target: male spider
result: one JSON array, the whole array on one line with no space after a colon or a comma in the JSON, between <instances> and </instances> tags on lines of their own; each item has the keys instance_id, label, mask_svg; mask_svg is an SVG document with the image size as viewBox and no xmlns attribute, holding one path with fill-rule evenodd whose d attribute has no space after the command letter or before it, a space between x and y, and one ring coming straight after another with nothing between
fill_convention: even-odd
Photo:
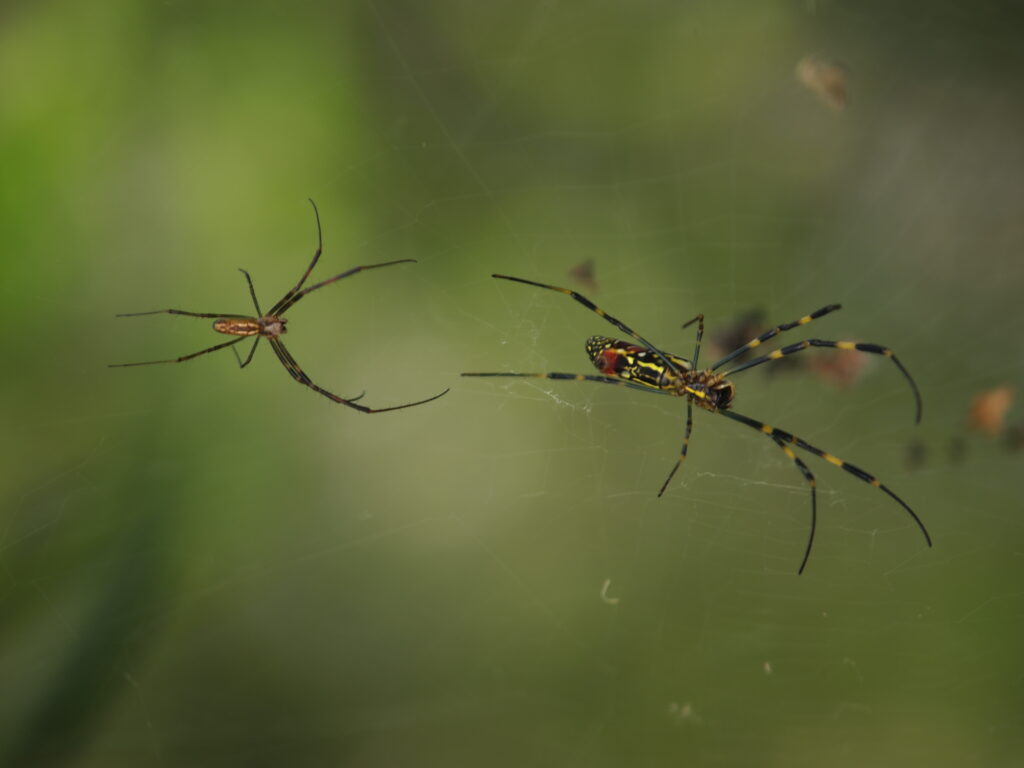
<instances>
[{"instance_id":1,"label":"male spider","mask_svg":"<svg viewBox=\"0 0 1024 768\"><path fill-rule=\"evenodd\" d=\"M873 475L822 450L790 433L731 411L736 385L727 378L733 374L812 347L828 347L884 355L893 361L910 384L916 401L916 421L920 422L922 405L919 392L913 379L889 348L873 344L809 339L786 346L719 374L715 370L782 332L808 323L840 308L838 304L828 305L795 321L778 325L731 352L708 368L700 370L697 366L704 328L704 317L701 313L681 327L699 323L692 361L661 350L586 298L572 290L496 273L492 277L517 282L563 293L597 314L635 340L639 345L603 336L591 336L586 343L587 354L602 375L559 373L462 373L463 376L488 377L527 377L605 383L687 399L687 419L684 440L680 454L658 493L659 498L686 457L692 426L692 405L720 414L762 432L773 440L796 465L810 486L812 511L810 533L798 574L804 571L812 548L816 527L816 481L810 470L791 448L791 443L841 468L884 492L901 505L916 523L931 547L931 538L922 521L906 503Z\"/></svg>"},{"instance_id":2,"label":"male spider","mask_svg":"<svg viewBox=\"0 0 1024 768\"><path fill-rule=\"evenodd\" d=\"M237 338L185 356L174 359L112 365L108 367L126 367L166 363L178 363L237 344L247 337L256 337L244 363L233 348L240 368L244 368L252 359L260 338L266 339L289 374L298 382L334 401L365 413L377 413L397 410L431 402L447 393L449 389L424 400L383 408L370 408L356 403L365 393L352 398L343 398L317 386L299 366L284 345L280 338L287 330L283 314L307 294L332 283L365 270L416 261L413 258L355 267L304 289L302 287L317 263L322 251L322 233L318 211L314 202L309 199L314 211L318 233L318 246L310 264L295 287L290 290L264 315L259 306L249 273L243 269L238 270L245 276L256 311L256 316L224 313L197 313L171 309L116 315L122 317L158 314L168 314L202 318L215 318L213 325L215 331Z\"/></svg>"}]
</instances>

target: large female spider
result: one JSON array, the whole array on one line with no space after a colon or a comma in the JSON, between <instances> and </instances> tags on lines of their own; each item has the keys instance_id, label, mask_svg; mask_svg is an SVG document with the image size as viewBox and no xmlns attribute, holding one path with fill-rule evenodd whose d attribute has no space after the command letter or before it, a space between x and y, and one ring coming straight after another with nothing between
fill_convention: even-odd
<instances>
[{"instance_id":1,"label":"large female spider","mask_svg":"<svg viewBox=\"0 0 1024 768\"><path fill-rule=\"evenodd\" d=\"M319 216L315 203L311 199L318 231L318 246L310 264L295 287L290 290L264 315L260 309L249 273L243 269L238 270L245 276L256 311L256 316L222 313L197 313L173 309L116 315L122 317L158 314L181 315L200 318L215 318L213 325L214 331L237 338L179 358L126 364L114 364L109 367L126 367L167 363L178 363L193 359L202 355L235 345L247 337L256 337L244 363L233 348L240 369L249 364L261 337L266 339L289 374L298 382L334 401L365 413L378 413L402 409L430 402L446 394L449 389L424 400L383 408L370 408L356 403L365 393L352 398L343 398L317 386L299 366L284 345L280 338L287 330L283 314L306 295L320 288L365 270L416 261L412 258L355 267L304 289L302 287L317 263L322 251L322 233Z\"/></svg>"},{"instance_id":2,"label":"large female spider","mask_svg":"<svg viewBox=\"0 0 1024 768\"><path fill-rule=\"evenodd\" d=\"M686 457L692 426L692 404L756 429L772 439L796 465L810 486L812 516L809 536L798 574L804 571L813 545L816 527L816 482L813 474L790 446L794 445L835 465L884 492L901 505L916 523L931 547L931 538L922 521L906 503L873 475L810 444L790 433L737 413L731 409L735 394L735 385L728 377L761 364L813 347L828 347L844 350L856 350L885 356L892 360L910 384L916 403L916 421L920 422L922 405L918 388L908 372L889 349L875 344L808 339L786 346L721 373L715 373L719 368L780 333L808 323L841 308L838 304L828 305L795 321L778 325L738 348L704 370L697 368L705 317L701 313L684 325L698 324L695 348L692 361L661 350L586 298L573 290L494 273L493 277L517 282L563 293L597 314L639 343L639 345L603 336L591 336L586 343L587 354L602 375L559 373L462 373L465 377L524 377L597 382L685 398L687 402L687 420L681 452L658 493L659 498Z\"/></svg>"}]
</instances>

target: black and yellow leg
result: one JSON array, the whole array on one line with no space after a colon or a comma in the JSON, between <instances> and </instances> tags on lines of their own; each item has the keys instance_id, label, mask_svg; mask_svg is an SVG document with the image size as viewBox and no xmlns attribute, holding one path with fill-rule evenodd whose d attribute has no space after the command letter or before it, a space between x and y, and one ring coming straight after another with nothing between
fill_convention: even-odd
<instances>
[{"instance_id":1,"label":"black and yellow leg","mask_svg":"<svg viewBox=\"0 0 1024 768\"><path fill-rule=\"evenodd\" d=\"M856 466L849 463L810 444L790 433L778 429L730 410L718 410L717 412L733 420L737 421L787 444L794 445L819 457L853 475L859 479L881 490L902 506L918 526L924 536L929 547L932 546L931 538L923 523L914 511L904 501L872 475Z\"/></svg>"},{"instance_id":2,"label":"black and yellow leg","mask_svg":"<svg viewBox=\"0 0 1024 768\"><path fill-rule=\"evenodd\" d=\"M234 339L188 355L173 359L141 362L125 364L111 364L107 367L129 367L168 363L180 363L233 345L243 340L246 336L239 336Z\"/></svg>"},{"instance_id":3,"label":"black and yellow leg","mask_svg":"<svg viewBox=\"0 0 1024 768\"><path fill-rule=\"evenodd\" d=\"M895 356L891 349L876 344L847 341L834 341L815 339L809 339L783 347L768 354L745 363L721 375L728 377L739 372L801 351L813 347L833 348L845 351L858 351L885 356L892 360L910 385L916 402L916 422L920 423L922 411L922 400L917 386L910 374Z\"/></svg>"},{"instance_id":4,"label":"black and yellow leg","mask_svg":"<svg viewBox=\"0 0 1024 768\"><path fill-rule=\"evenodd\" d=\"M673 467L658 493L658 498L663 495L674 475L685 460L687 455L688 448L692 427L692 403L687 402L687 421L684 439L680 454L676 463Z\"/></svg>"},{"instance_id":5,"label":"black and yellow leg","mask_svg":"<svg viewBox=\"0 0 1024 768\"><path fill-rule=\"evenodd\" d=\"M353 398L343 398L316 385L300 367L285 347L279 338L269 338L268 340L278 358L291 376L297 381L337 403L342 404L365 413L377 413L398 410L427 403L437 399L447 393L448 389L434 396L420 401L384 408L368 408L355 402L364 396L365 392Z\"/></svg>"},{"instance_id":6,"label":"black and yellow leg","mask_svg":"<svg viewBox=\"0 0 1024 768\"><path fill-rule=\"evenodd\" d=\"M698 314L697 316L683 325L682 328L684 329L697 322L698 326L695 349L691 364L693 370L698 370L698 361L702 338L704 331L704 314Z\"/></svg>"},{"instance_id":7,"label":"black and yellow leg","mask_svg":"<svg viewBox=\"0 0 1024 768\"><path fill-rule=\"evenodd\" d=\"M746 352L759 346L765 341L772 338L782 332L801 326L841 308L840 304L832 304L817 310L794 321L778 325L735 350L719 360L711 366L710 370L715 370Z\"/></svg>"},{"instance_id":8,"label":"black and yellow leg","mask_svg":"<svg viewBox=\"0 0 1024 768\"><path fill-rule=\"evenodd\" d=\"M809 558L813 544L816 530L816 481L813 474L806 465L782 439L773 435L772 438L795 464L804 476L809 485L811 493L811 520L810 531L804 555L798 571L798 575L803 573Z\"/></svg>"},{"instance_id":9,"label":"black and yellow leg","mask_svg":"<svg viewBox=\"0 0 1024 768\"><path fill-rule=\"evenodd\" d=\"M670 360L668 356L633 330L617 319L607 313L585 297L570 289L564 288L500 274L491 274L494 278L507 280L555 291L569 296L585 307L603 318L617 328L644 346L656 356L672 371L677 375L681 376L683 372Z\"/></svg>"},{"instance_id":10,"label":"black and yellow leg","mask_svg":"<svg viewBox=\"0 0 1024 768\"><path fill-rule=\"evenodd\" d=\"M609 384L635 389L649 393L653 392L659 394L671 394L670 392L657 390L647 386L642 386L625 380L610 376L590 375L566 373L520 373L486 372L479 373L473 372L466 372L459 375L466 377L502 377L525 378L536 378L556 380L581 381L586 381Z\"/></svg>"}]
</instances>

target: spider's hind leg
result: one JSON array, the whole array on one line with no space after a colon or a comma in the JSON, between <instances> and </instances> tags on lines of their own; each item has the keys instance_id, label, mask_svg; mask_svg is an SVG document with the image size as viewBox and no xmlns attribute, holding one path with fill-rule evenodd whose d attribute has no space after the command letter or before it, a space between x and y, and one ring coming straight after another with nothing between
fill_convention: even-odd
<instances>
[{"instance_id":1,"label":"spider's hind leg","mask_svg":"<svg viewBox=\"0 0 1024 768\"><path fill-rule=\"evenodd\" d=\"M803 573L808 561L814 541L816 529L816 481L813 474L806 465L782 439L773 435L772 438L794 463L804 476L808 483L811 493L811 522L809 535L804 555L798 571L798 575Z\"/></svg>"},{"instance_id":2,"label":"spider's hind leg","mask_svg":"<svg viewBox=\"0 0 1024 768\"><path fill-rule=\"evenodd\" d=\"M877 478L864 470L810 444L795 435L742 415L730 410L717 410L721 415L748 426L771 437L781 444L794 445L815 455L853 475L864 482L884 492L901 506L914 521L924 536L929 547L933 546L929 533L921 520L908 504L886 486Z\"/></svg>"}]
</instances>

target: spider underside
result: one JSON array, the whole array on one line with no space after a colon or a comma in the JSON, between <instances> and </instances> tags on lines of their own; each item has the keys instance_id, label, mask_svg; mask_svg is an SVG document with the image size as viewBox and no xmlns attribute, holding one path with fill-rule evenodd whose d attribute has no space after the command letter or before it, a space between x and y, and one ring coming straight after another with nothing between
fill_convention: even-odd
<instances>
[{"instance_id":1,"label":"spider underside","mask_svg":"<svg viewBox=\"0 0 1024 768\"><path fill-rule=\"evenodd\" d=\"M920 529L929 547L933 545L930 535L917 514L897 495L870 473L812 445L793 434L732 411L736 388L729 376L813 347L824 347L882 355L893 361L910 385L916 402L916 421L920 423L922 407L919 391L913 379L889 348L874 344L816 339L808 339L788 345L717 374L718 369L779 334L810 322L841 308L838 304L828 305L795 321L778 325L739 347L705 369L697 369L704 327L704 317L701 313L682 326L698 323L694 354L691 361L663 351L580 294L573 290L494 273L493 277L551 290L567 295L629 336L634 341L625 341L603 336L591 336L586 343L586 351L600 375L563 373L463 373L462 376L538 378L596 382L683 398L687 403L687 417L682 448L657 496L661 497L686 457L692 429L693 406L721 415L757 430L773 440L802 473L811 490L811 520L809 536L798 573L805 570L814 542L817 518L815 476L795 452L793 446L817 456L884 492L902 506Z\"/></svg>"}]
</instances>

